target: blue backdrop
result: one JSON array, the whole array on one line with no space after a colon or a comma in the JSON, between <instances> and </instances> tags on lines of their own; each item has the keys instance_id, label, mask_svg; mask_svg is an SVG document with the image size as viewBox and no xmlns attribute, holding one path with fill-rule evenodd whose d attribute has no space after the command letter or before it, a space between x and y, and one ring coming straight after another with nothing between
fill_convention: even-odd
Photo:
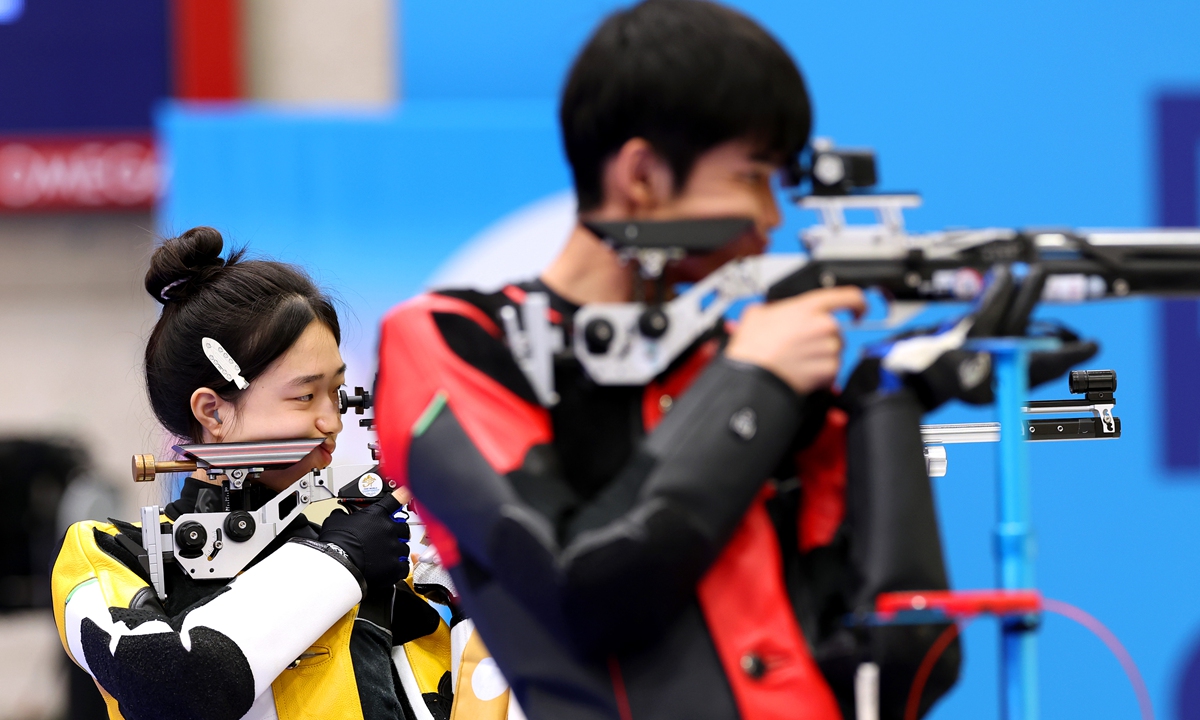
<instances>
[{"instance_id":1,"label":"blue backdrop","mask_svg":"<svg viewBox=\"0 0 1200 720\"><path fill-rule=\"evenodd\" d=\"M1180 1L1137 4L1056 0L1010 2L998 7L947 1L912 3L757 0L736 3L776 33L802 63L815 99L818 131L844 144L871 145L878 149L885 187L922 190L927 205L909 218L916 229L969 225L1137 226L1155 223L1155 98L1165 91L1187 92L1200 84L1200 5ZM362 327L353 343L370 348L377 319L387 307L419 290L424 279L463 242L507 212L569 186L554 122L554 98L573 53L613 2L530 0L524 3L412 0L402 7L404 103L395 110L373 115L285 112L249 107L164 107L158 120L174 175L161 215L164 232L211 223L259 251L308 264L352 306ZM1090 366L1117 368L1124 437L1116 442L1033 446L1039 583L1048 595L1079 605L1109 625L1126 644L1147 679L1160 717L1200 717L1186 679L1200 636L1200 581L1192 548L1200 547L1200 473L1164 469L1161 341L1156 302L1137 300L1041 310L1101 339L1105 350ZM1114 658L1084 630L1050 616L1040 642L1044 717L1134 717L1137 704ZM953 581L959 588L993 585L994 449L950 447L950 474L936 483ZM997 716L995 623L980 620L967 632L964 679L933 717ZM796 230L809 220L793 210L775 239L777 249L793 250ZM931 421L991 420L992 411L952 407ZM855 342L870 335L851 330Z\"/></svg>"}]
</instances>

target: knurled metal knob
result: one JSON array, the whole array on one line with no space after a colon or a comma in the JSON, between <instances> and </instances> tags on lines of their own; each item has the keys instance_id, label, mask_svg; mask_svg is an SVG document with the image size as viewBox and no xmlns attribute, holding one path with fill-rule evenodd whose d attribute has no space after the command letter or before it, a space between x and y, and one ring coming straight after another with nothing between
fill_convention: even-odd
<instances>
[{"instance_id":1,"label":"knurled metal knob","mask_svg":"<svg viewBox=\"0 0 1200 720\"><path fill-rule=\"evenodd\" d=\"M197 464L193 461L156 461L152 454L135 454L132 459L132 474L135 482L150 482L155 480L156 474L175 472L191 472L197 470Z\"/></svg>"},{"instance_id":2,"label":"knurled metal knob","mask_svg":"<svg viewBox=\"0 0 1200 720\"><path fill-rule=\"evenodd\" d=\"M155 460L154 455L133 455L133 482L152 482L158 473L190 473L197 467L195 462L184 460Z\"/></svg>"},{"instance_id":3,"label":"knurled metal knob","mask_svg":"<svg viewBox=\"0 0 1200 720\"><path fill-rule=\"evenodd\" d=\"M199 557L207 541L207 532L201 523L193 521L187 521L178 526L175 530L174 537L178 554L185 558L192 558Z\"/></svg>"},{"instance_id":4,"label":"knurled metal knob","mask_svg":"<svg viewBox=\"0 0 1200 720\"><path fill-rule=\"evenodd\" d=\"M155 461L153 454L134 454L132 460L132 464L133 478L135 482L145 482L152 481L156 478Z\"/></svg>"},{"instance_id":5,"label":"knurled metal knob","mask_svg":"<svg viewBox=\"0 0 1200 720\"><path fill-rule=\"evenodd\" d=\"M225 534L232 540L236 542L244 542L250 539L254 535L256 528L256 523L253 517L249 512L238 510L230 513L226 518L224 525Z\"/></svg>"},{"instance_id":6,"label":"knurled metal knob","mask_svg":"<svg viewBox=\"0 0 1200 720\"><path fill-rule=\"evenodd\" d=\"M596 318L587 323L584 329L584 338L588 352L595 355L602 355L607 352L615 334L614 326L607 320L603 318Z\"/></svg>"},{"instance_id":7,"label":"knurled metal knob","mask_svg":"<svg viewBox=\"0 0 1200 720\"><path fill-rule=\"evenodd\" d=\"M638 327L641 334L650 339L656 339L662 337L667 331L669 327L669 319L665 312L660 307L654 306L649 308L642 313L638 320Z\"/></svg>"}]
</instances>

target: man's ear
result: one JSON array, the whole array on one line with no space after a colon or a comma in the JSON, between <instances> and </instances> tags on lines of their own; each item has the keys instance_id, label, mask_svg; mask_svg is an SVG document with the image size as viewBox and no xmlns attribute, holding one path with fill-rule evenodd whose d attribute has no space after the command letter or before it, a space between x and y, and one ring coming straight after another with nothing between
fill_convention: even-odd
<instances>
[{"instance_id":1,"label":"man's ear","mask_svg":"<svg viewBox=\"0 0 1200 720\"><path fill-rule=\"evenodd\" d=\"M213 389L206 387L201 387L194 391L190 399L191 411L206 435L205 442L209 439L220 441L228 434L233 416L233 404L223 399Z\"/></svg>"},{"instance_id":2,"label":"man's ear","mask_svg":"<svg viewBox=\"0 0 1200 720\"><path fill-rule=\"evenodd\" d=\"M644 138L631 138L605 163L603 180L604 188L604 205L625 215L639 216L653 211L670 200L674 195L674 177L669 165Z\"/></svg>"}]
</instances>

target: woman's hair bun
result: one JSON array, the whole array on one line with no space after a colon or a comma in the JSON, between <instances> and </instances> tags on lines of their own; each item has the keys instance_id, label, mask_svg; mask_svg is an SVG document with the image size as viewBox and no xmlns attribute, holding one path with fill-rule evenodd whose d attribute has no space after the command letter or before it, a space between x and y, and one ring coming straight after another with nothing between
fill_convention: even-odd
<instances>
[{"instance_id":1,"label":"woman's hair bun","mask_svg":"<svg viewBox=\"0 0 1200 720\"><path fill-rule=\"evenodd\" d=\"M240 367L241 376L251 382L294 345L299 337L316 321L328 329L338 344L341 338L339 320L332 302L299 267L264 259L243 260L244 249L230 249L222 261L223 238L211 227L198 227L163 242L154 253L144 282L147 291L165 305L148 339L144 357L146 387L155 415L170 433L193 442L203 442L206 433L191 410L191 397L197 388L211 388L227 401L236 402L244 392L211 362L204 351L204 338L216 340Z\"/></svg>"},{"instance_id":2,"label":"woman's hair bun","mask_svg":"<svg viewBox=\"0 0 1200 720\"><path fill-rule=\"evenodd\" d=\"M241 256L241 252L232 253L228 260L222 260L223 238L219 231L211 227L199 226L186 231L178 237L165 240L155 251L150 262L150 268L145 277L145 288L150 295L163 304L188 297L218 271L237 262Z\"/></svg>"}]
</instances>

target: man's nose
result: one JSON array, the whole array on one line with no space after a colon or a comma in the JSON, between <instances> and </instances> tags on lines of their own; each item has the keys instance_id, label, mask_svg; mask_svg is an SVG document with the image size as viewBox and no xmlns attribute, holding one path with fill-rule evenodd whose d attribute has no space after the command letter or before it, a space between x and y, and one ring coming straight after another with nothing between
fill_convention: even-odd
<instances>
[{"instance_id":1,"label":"man's nose","mask_svg":"<svg viewBox=\"0 0 1200 720\"><path fill-rule=\"evenodd\" d=\"M782 219L777 200L776 193L772 190L767 190L764 194L761 202L762 206L759 221L760 231L765 235L781 225Z\"/></svg>"}]
</instances>

